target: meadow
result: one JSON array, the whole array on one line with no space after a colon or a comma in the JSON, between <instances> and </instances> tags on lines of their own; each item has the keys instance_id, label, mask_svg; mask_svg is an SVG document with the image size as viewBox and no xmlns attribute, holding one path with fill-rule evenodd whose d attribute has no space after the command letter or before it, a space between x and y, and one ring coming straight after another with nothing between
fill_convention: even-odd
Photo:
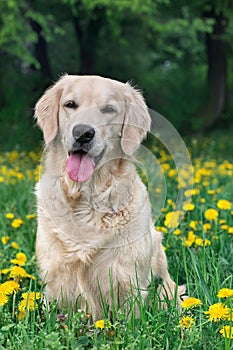
<instances>
[{"instance_id":1,"label":"meadow","mask_svg":"<svg viewBox=\"0 0 233 350\"><path fill-rule=\"evenodd\" d=\"M103 306L103 318L92 323L87 309L73 313L64 306L64 310L59 310L55 301L48 306L44 304L43 297L44 286L38 275L35 254L36 216L35 198L33 192L34 186L40 175L40 152L12 150L0 154L0 349L24 350L41 349L117 349L192 349L199 350L208 349L231 350L233 345L233 158L233 143L231 133L224 133L194 138L188 141L188 145L194 169L193 190L186 190L186 185L190 184L189 174L184 172L182 187L187 198L192 194L192 201L184 207L186 214L179 223L181 212L173 211L175 203L176 172L170 156L163 150L155 150L167 181L167 197L161 214L155 225L164 235L163 245L168 257L169 270L173 278L180 284L186 283L188 298L184 300L180 311L173 301L169 303L166 309L160 308L156 280L151 286L148 299L144 305L138 295L132 295L127 302L127 306L137 302L141 315L136 318L133 311L127 316L126 306L116 310L111 320Z\"/></svg>"}]
</instances>

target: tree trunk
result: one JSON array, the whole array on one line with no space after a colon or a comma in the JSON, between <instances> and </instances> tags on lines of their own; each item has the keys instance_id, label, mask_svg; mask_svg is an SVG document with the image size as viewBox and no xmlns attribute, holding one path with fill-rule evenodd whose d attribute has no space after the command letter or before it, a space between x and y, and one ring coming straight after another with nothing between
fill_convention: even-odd
<instances>
[{"instance_id":1,"label":"tree trunk","mask_svg":"<svg viewBox=\"0 0 233 350\"><path fill-rule=\"evenodd\" d=\"M75 21L75 29L78 40L80 55L79 53L80 60L79 73L82 74L94 74L95 72L95 64L96 42L95 44L96 39L94 36L93 38L90 32L90 28L86 28L86 30L82 30L84 29L79 25L79 22L77 18Z\"/></svg>"},{"instance_id":2,"label":"tree trunk","mask_svg":"<svg viewBox=\"0 0 233 350\"><path fill-rule=\"evenodd\" d=\"M96 7L91 14L83 9L78 9L79 16L73 18L74 26L79 46L80 54L80 61L79 74L93 74L97 73L96 70L96 58L97 48L99 36L100 31L105 22L105 10L100 7Z\"/></svg>"},{"instance_id":3,"label":"tree trunk","mask_svg":"<svg viewBox=\"0 0 233 350\"><path fill-rule=\"evenodd\" d=\"M33 30L37 34L38 40L34 47L35 57L39 63L40 64L40 68L43 78L45 78L45 81L50 81L52 76L48 57L47 47L47 43L42 33L42 27L36 21L32 20L30 20L30 24Z\"/></svg>"},{"instance_id":4,"label":"tree trunk","mask_svg":"<svg viewBox=\"0 0 233 350\"><path fill-rule=\"evenodd\" d=\"M2 83L3 76L2 71L3 73L2 64L2 58L1 60L3 53L0 49L0 109L4 106L3 95L3 81Z\"/></svg>"},{"instance_id":5,"label":"tree trunk","mask_svg":"<svg viewBox=\"0 0 233 350\"><path fill-rule=\"evenodd\" d=\"M209 94L207 103L205 107L202 112L204 124L204 128L209 128L213 126L219 118L225 106L226 100L227 72L227 45L224 39L224 36L227 23L226 19L222 13L216 13L216 10L213 8L212 10L204 13L204 18L213 18L215 22L212 33L207 33L206 38L206 44L208 63L208 82Z\"/></svg>"}]
</instances>

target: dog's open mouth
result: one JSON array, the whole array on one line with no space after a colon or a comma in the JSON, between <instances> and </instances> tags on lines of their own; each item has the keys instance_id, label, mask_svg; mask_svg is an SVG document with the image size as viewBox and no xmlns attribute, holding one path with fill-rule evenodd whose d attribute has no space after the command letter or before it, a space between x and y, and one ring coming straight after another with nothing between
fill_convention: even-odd
<instances>
[{"instance_id":1,"label":"dog's open mouth","mask_svg":"<svg viewBox=\"0 0 233 350\"><path fill-rule=\"evenodd\" d=\"M86 181L91 177L94 172L96 164L97 164L102 157L104 152L103 150L98 157L91 157L88 153L82 150L78 151L70 152L66 161L66 169L69 176L72 181L78 182L82 182Z\"/></svg>"}]
</instances>

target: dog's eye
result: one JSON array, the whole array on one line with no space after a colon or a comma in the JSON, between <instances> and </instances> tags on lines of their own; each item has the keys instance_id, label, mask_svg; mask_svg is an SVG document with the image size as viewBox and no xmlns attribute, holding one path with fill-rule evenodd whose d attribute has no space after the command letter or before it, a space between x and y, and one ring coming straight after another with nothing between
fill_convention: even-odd
<instances>
[{"instance_id":1,"label":"dog's eye","mask_svg":"<svg viewBox=\"0 0 233 350\"><path fill-rule=\"evenodd\" d=\"M78 105L74 102L76 101L71 100L69 101L67 101L64 105L65 107L74 109L78 108Z\"/></svg>"},{"instance_id":2,"label":"dog's eye","mask_svg":"<svg viewBox=\"0 0 233 350\"><path fill-rule=\"evenodd\" d=\"M104 106L102 109L101 107L101 112L104 113L115 113L116 111L116 109L111 105L108 105Z\"/></svg>"}]
</instances>

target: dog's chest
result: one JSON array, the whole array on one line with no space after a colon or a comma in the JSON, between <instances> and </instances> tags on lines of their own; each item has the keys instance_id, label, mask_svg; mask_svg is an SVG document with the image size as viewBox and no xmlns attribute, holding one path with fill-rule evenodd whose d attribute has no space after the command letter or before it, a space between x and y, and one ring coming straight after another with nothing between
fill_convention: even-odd
<instances>
[{"instance_id":1,"label":"dog's chest","mask_svg":"<svg viewBox=\"0 0 233 350\"><path fill-rule=\"evenodd\" d=\"M92 261L94 257L101 253L102 250L107 248L111 245L120 246L124 245L135 240L135 232L139 231L141 236L146 229L147 231L147 225L140 218L142 215L148 222L148 213L143 213L147 206L143 206L144 210L135 210L136 204L139 202L137 197L132 197L130 191L124 193L121 197L112 195L112 191L109 193L105 192L103 196L95 194L88 190L84 192L77 191L77 188L71 188L65 185L59 180L50 183L44 179L37 188L38 206L38 214L42 231L47 231L49 226L53 237L58 239L59 244L62 248L62 254L64 262L71 263L79 259L85 263ZM107 201L110 197L110 202Z\"/></svg>"},{"instance_id":2,"label":"dog's chest","mask_svg":"<svg viewBox=\"0 0 233 350\"><path fill-rule=\"evenodd\" d=\"M90 226L95 230L98 228L102 230L112 228L117 230L128 224L132 218L134 199L132 195L132 191L125 191L124 196L119 197L119 193L115 193L118 191L108 191L108 190L98 193L90 191L82 192L76 191L70 192L66 183L62 181L62 189L65 201L64 205L69 207L72 214L73 219L78 227L83 226L83 229Z\"/></svg>"}]
</instances>

